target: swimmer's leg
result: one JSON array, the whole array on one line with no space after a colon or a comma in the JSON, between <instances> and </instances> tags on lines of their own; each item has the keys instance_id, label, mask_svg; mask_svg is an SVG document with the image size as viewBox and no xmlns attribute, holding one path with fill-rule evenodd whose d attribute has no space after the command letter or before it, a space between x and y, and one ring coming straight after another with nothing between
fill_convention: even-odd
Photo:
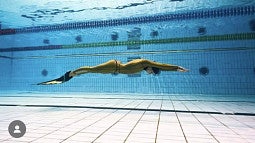
<instances>
[{"instance_id":1,"label":"swimmer's leg","mask_svg":"<svg viewBox=\"0 0 255 143\"><path fill-rule=\"evenodd\" d=\"M39 83L36 85L45 85L56 84L60 84L68 81L75 76L82 74L88 73L90 68L88 67L82 67L76 70L72 71L70 71L66 72L63 76L59 77L59 78L44 82Z\"/></svg>"},{"instance_id":2,"label":"swimmer's leg","mask_svg":"<svg viewBox=\"0 0 255 143\"><path fill-rule=\"evenodd\" d=\"M87 66L83 67L81 67L77 69L70 72L70 76L73 76L71 77L76 76L82 74L90 73L91 72L91 68Z\"/></svg>"},{"instance_id":3,"label":"swimmer's leg","mask_svg":"<svg viewBox=\"0 0 255 143\"><path fill-rule=\"evenodd\" d=\"M116 68L116 64L115 60L111 60L107 62L94 67L89 67L87 66L81 67L75 70L67 72L62 76L56 79L44 82L39 83L36 85L45 85L56 84L60 84L65 82L68 81L75 76L77 76L81 74L92 73L113 73Z\"/></svg>"},{"instance_id":4,"label":"swimmer's leg","mask_svg":"<svg viewBox=\"0 0 255 143\"><path fill-rule=\"evenodd\" d=\"M39 83L36 85L45 85L56 84L60 84L70 80L73 76L70 76L71 71L67 72L62 76L59 78L44 82Z\"/></svg>"},{"instance_id":5,"label":"swimmer's leg","mask_svg":"<svg viewBox=\"0 0 255 143\"><path fill-rule=\"evenodd\" d=\"M91 73L103 73L101 74L113 73L116 69L116 61L114 60L110 60L107 62L103 63L96 66L90 67L86 66L78 68L79 69L73 70L70 74L70 76L74 76L82 74Z\"/></svg>"}]
</instances>

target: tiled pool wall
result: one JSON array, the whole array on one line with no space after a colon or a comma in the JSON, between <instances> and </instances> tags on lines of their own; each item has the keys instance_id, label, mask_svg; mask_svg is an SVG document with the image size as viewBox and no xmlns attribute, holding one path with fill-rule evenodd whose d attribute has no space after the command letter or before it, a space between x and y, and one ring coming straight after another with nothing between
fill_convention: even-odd
<instances>
[{"instance_id":1,"label":"tiled pool wall","mask_svg":"<svg viewBox=\"0 0 255 143\"><path fill-rule=\"evenodd\" d=\"M9 90L10 88L11 78L11 74L12 60L5 56L2 56L1 54L0 59L1 70L0 75L1 78L0 83L0 88L1 92L3 90Z\"/></svg>"},{"instance_id":2,"label":"tiled pool wall","mask_svg":"<svg viewBox=\"0 0 255 143\"><path fill-rule=\"evenodd\" d=\"M219 9L205 11L190 12L185 13L114 20L98 21L57 25L1 30L1 35L0 39L1 43L0 56L1 54L1 72L0 90L6 90L56 92L115 93L173 94L234 94L243 95L255 93L255 70L254 29L252 29L252 20L254 20L254 6L247 6L231 8ZM41 86L35 85L37 83L59 77L67 71L83 66L93 66L107 61L113 59L118 59L124 63L135 58L143 58L165 63L180 65L189 69L189 73L169 72L161 72L160 76L147 75L144 71L140 74L130 75L120 75L87 74L76 77L68 82L60 85Z\"/></svg>"}]
</instances>

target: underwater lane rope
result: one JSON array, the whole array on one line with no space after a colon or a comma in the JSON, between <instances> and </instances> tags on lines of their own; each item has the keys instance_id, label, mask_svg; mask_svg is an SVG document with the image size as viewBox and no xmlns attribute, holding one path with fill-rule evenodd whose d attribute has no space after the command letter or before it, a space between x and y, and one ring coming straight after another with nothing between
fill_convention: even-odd
<instances>
[{"instance_id":1,"label":"underwater lane rope","mask_svg":"<svg viewBox=\"0 0 255 143\"><path fill-rule=\"evenodd\" d=\"M237 40L248 40L255 39L255 33L243 33L239 34L233 34L217 35L207 36L191 37L177 38L159 39L146 40L132 41L128 41L112 42L108 42L90 43L78 44L66 45L62 45L62 48L66 49L73 48L81 48L100 47L107 47L120 46L137 45L156 44L165 44L178 43L197 42L201 42L218 41Z\"/></svg>"},{"instance_id":2,"label":"underwater lane rope","mask_svg":"<svg viewBox=\"0 0 255 143\"><path fill-rule=\"evenodd\" d=\"M94 28L103 27L118 26L122 25L139 24L145 23L162 22L166 21L185 20L198 19L213 18L222 17L237 16L254 15L255 13L255 6L252 5L250 6L229 7L225 8L206 9L193 11L189 11L181 13L164 14L160 15L155 15L136 17L123 18L97 21L89 21L81 22L67 23L51 25L42 26L26 27L22 28L4 29L0 30L0 36L3 35L8 35L22 33L29 33L44 32L51 31L66 30L79 29Z\"/></svg>"},{"instance_id":3,"label":"underwater lane rope","mask_svg":"<svg viewBox=\"0 0 255 143\"><path fill-rule=\"evenodd\" d=\"M90 56L88 57L95 56L114 56L127 55L144 54L161 54L178 53L183 53L200 52L205 52L230 51L240 51L251 50L255 50L255 47L236 47L232 48L211 48L195 49L173 50L169 50L151 51L145 51L127 52L120 52L102 53L95 53L89 54L91 53L85 54L64 54L60 55L42 56L35 56L19 57L15 57L11 59L17 59L15 60L22 59L38 59L55 58L59 58L76 57L83 57Z\"/></svg>"},{"instance_id":4,"label":"underwater lane rope","mask_svg":"<svg viewBox=\"0 0 255 143\"><path fill-rule=\"evenodd\" d=\"M255 39L255 33L240 33L238 34L234 34L216 35L208 36L188 37L178 38L158 39L145 40L133 41L126 41L112 42L108 42L88 43L80 44L62 45L58 45L42 46L22 47L6 48L0 49L0 52L6 52L25 51L44 50L52 50L63 49L82 48L86 48L105 47L124 46L135 45L139 45L158 44L162 44L181 43L202 42L219 41L238 40L250 40Z\"/></svg>"}]
</instances>

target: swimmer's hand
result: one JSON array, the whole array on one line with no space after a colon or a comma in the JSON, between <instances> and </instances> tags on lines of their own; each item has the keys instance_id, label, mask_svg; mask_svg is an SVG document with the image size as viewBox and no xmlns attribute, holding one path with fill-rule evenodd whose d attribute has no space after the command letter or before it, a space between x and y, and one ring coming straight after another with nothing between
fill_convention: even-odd
<instances>
[{"instance_id":1,"label":"swimmer's hand","mask_svg":"<svg viewBox=\"0 0 255 143\"><path fill-rule=\"evenodd\" d=\"M62 76L59 78L52 80L44 82L39 83L36 85L47 85L56 84L60 84L70 80L72 77L73 76L69 76L69 75L71 71L70 71L68 72L67 72Z\"/></svg>"},{"instance_id":2,"label":"swimmer's hand","mask_svg":"<svg viewBox=\"0 0 255 143\"><path fill-rule=\"evenodd\" d=\"M182 72L188 72L189 70L184 68L180 66L178 66L177 71Z\"/></svg>"}]
</instances>

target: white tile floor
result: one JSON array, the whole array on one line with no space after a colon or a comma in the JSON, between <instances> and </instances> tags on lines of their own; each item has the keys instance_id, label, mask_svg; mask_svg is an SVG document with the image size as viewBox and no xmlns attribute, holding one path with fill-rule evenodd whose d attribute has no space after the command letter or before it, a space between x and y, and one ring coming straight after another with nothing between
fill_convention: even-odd
<instances>
[{"instance_id":1,"label":"white tile floor","mask_svg":"<svg viewBox=\"0 0 255 143\"><path fill-rule=\"evenodd\" d=\"M248 97L240 99L230 97L226 98L218 97L196 95L192 96L182 95L174 95L164 96L156 95L146 96L142 95L138 96L126 95L83 95L79 94L70 96L70 94L63 95L26 93L19 94L15 93L11 94L0 95L0 143L15 142L23 143L27 142L36 143L48 142L52 143L56 142L71 143L84 143L89 142L100 143L104 142L109 143L156 143L186 143L253 143L255 140L255 104L253 97ZM21 120L26 124L27 130L26 134L20 138L14 138L9 135L8 130L9 123L14 120ZM234 113L241 113L244 115L228 115ZM227 115L222 113L229 113Z\"/></svg>"}]
</instances>

